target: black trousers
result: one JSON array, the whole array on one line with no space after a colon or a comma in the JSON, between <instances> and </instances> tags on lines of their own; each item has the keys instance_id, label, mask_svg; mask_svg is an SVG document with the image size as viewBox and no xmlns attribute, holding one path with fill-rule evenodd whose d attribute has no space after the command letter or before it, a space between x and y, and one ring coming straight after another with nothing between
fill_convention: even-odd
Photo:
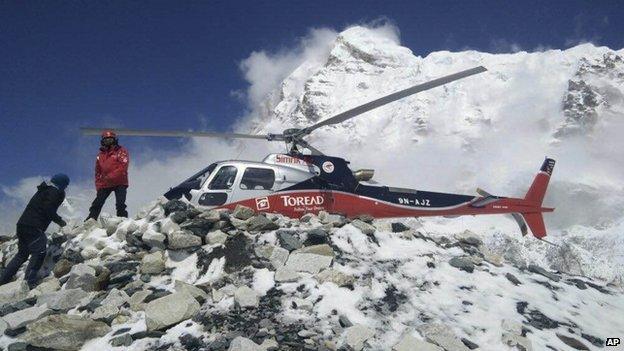
<instances>
[{"instance_id":1,"label":"black trousers","mask_svg":"<svg viewBox=\"0 0 624 351\"><path fill-rule=\"evenodd\" d=\"M95 198L89 210L89 215L87 219L90 218L97 219L105 202L109 195L113 192L115 193L116 205L116 215L119 217L128 217L128 213L126 210L126 203L125 205L127 190L127 186L118 186L109 188L99 189Z\"/></svg>"},{"instance_id":2,"label":"black trousers","mask_svg":"<svg viewBox=\"0 0 624 351\"><path fill-rule=\"evenodd\" d=\"M44 232L38 228L29 226L17 225L18 252L8 264L0 279L0 284L5 284L10 282L24 262L31 256L25 272L25 279L31 288L35 286L38 280L37 274L43 263L46 255L47 239Z\"/></svg>"}]
</instances>

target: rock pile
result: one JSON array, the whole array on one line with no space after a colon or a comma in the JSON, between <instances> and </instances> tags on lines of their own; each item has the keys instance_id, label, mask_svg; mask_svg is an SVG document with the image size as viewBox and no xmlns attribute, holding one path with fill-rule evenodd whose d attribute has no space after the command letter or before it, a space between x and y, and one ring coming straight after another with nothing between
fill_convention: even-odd
<instances>
[{"instance_id":1,"label":"rock pile","mask_svg":"<svg viewBox=\"0 0 624 351\"><path fill-rule=\"evenodd\" d=\"M615 310L624 306L617 292L587 280L548 271L538 266L515 268L486 249L476 233L461 233L452 238L430 236L400 222L376 221L368 218L350 220L336 214L305 215L300 221L273 214L259 215L241 205L234 210L199 210L182 201L154 202L135 219L105 218L54 234L57 254L40 284L31 291L21 279L0 287L0 347L9 350L44 348L67 350L250 350L412 350L531 349L602 346L605 336L578 317L601 304ZM15 242L10 240L0 244L2 265L15 253ZM552 309L559 301L571 301L572 296L579 305ZM535 301L532 291L536 289L550 297L547 301ZM502 311L491 312L491 302L496 300ZM501 318L500 327L492 328L490 319ZM613 330L622 326L622 321L611 320Z\"/></svg>"}]
</instances>

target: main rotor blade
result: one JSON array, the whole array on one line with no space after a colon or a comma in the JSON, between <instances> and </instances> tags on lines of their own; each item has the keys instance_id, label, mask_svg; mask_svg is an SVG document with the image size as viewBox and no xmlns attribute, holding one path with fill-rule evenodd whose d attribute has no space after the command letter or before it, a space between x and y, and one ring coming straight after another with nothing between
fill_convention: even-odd
<instances>
[{"instance_id":1,"label":"main rotor blade","mask_svg":"<svg viewBox=\"0 0 624 351\"><path fill-rule=\"evenodd\" d=\"M324 120L302 130L307 134L316 129L323 126L340 123L358 115L411 95L437 87L451 82L457 80L487 71L486 67L480 66L449 75L408 88L391 94L369 102Z\"/></svg>"},{"instance_id":2,"label":"main rotor blade","mask_svg":"<svg viewBox=\"0 0 624 351\"><path fill-rule=\"evenodd\" d=\"M268 140L270 136L266 135L259 135L235 133L201 132L203 131L178 131L156 130L141 130L133 129L113 128L109 129L103 128L81 128L82 135L100 135L102 131L107 130L114 131L117 135L132 136L164 137L210 137L233 138L261 139Z\"/></svg>"}]
</instances>

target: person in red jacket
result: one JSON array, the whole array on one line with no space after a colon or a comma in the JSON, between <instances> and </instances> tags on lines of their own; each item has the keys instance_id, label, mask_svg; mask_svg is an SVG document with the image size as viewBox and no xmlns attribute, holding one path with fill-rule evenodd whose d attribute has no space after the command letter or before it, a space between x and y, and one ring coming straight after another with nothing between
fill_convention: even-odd
<instances>
[{"instance_id":1,"label":"person in red jacket","mask_svg":"<svg viewBox=\"0 0 624 351\"><path fill-rule=\"evenodd\" d=\"M128 174L129 156L128 152L124 147L119 145L117 137L115 133L111 131L104 131L102 134L100 151L96 159L95 170L95 182L97 193L96 197L89 210L89 218L97 219L106 200L113 191L116 199L116 213L118 217L128 217L125 203L128 185Z\"/></svg>"}]
</instances>

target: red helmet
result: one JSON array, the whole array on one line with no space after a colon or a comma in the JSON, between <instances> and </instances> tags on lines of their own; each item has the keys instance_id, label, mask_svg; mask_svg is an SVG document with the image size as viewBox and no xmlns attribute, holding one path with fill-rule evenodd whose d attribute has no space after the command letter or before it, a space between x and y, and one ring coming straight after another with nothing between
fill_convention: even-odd
<instances>
[{"instance_id":1,"label":"red helmet","mask_svg":"<svg viewBox=\"0 0 624 351\"><path fill-rule=\"evenodd\" d=\"M107 130L102 132L101 136L102 140L104 138L117 138L116 133L110 130Z\"/></svg>"}]
</instances>

